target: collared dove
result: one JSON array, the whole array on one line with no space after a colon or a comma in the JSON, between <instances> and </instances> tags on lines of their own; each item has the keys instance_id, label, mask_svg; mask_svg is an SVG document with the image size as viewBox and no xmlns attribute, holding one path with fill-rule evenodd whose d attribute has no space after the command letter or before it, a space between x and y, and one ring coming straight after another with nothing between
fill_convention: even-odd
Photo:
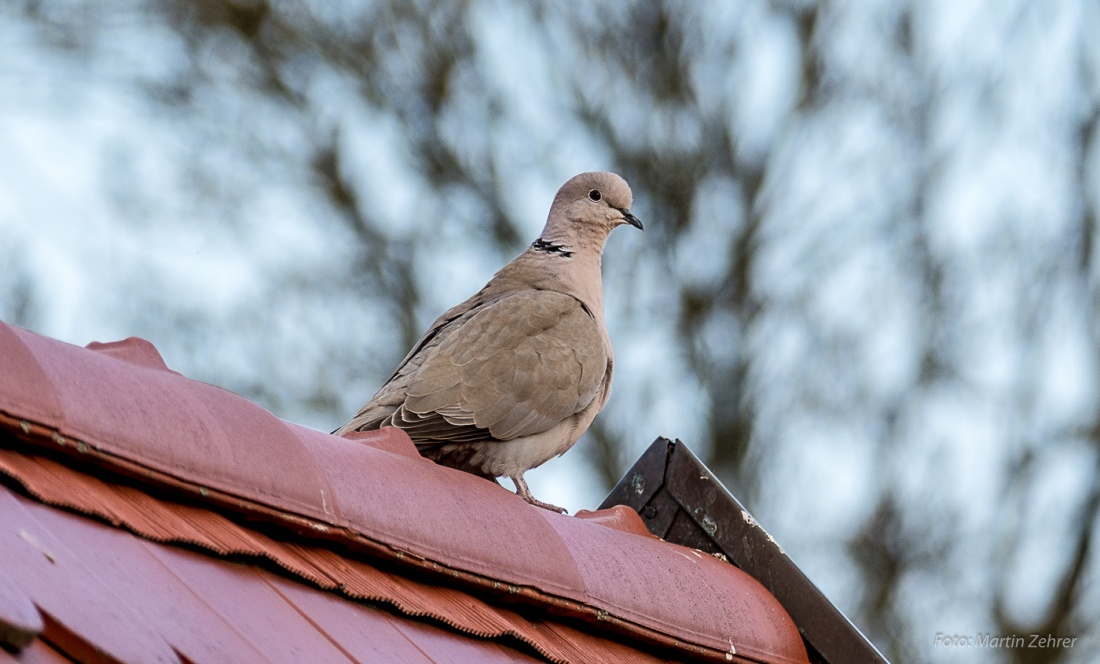
<instances>
[{"instance_id":1,"label":"collared dove","mask_svg":"<svg viewBox=\"0 0 1100 664\"><path fill-rule=\"evenodd\" d=\"M642 223L631 214L632 193L626 182L614 173L592 172L574 176L557 192L541 235L523 253L502 268L478 293L438 317L371 400L335 435L395 426L409 434L420 453L436 462L489 478L510 477L519 495L533 505L564 513L564 509L534 499L523 477L524 472L568 451L581 436L610 396L614 356L604 320L601 259L604 243L613 228L628 223L642 230Z\"/></svg>"}]
</instances>

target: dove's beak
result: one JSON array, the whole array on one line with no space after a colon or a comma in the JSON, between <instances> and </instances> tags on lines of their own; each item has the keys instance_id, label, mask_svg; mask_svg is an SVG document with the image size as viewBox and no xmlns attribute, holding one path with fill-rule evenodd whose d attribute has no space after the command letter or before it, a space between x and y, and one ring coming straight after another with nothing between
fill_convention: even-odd
<instances>
[{"instance_id":1,"label":"dove's beak","mask_svg":"<svg viewBox=\"0 0 1100 664\"><path fill-rule=\"evenodd\" d=\"M639 219L632 215L629 209L618 209L623 215L623 220L633 226L639 229L639 230L643 230L643 224Z\"/></svg>"}]
</instances>

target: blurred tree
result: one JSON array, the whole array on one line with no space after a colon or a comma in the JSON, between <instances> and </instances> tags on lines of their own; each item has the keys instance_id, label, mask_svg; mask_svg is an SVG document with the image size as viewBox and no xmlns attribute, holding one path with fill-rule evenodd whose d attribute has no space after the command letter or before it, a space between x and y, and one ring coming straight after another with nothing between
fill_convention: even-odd
<instances>
[{"instance_id":1,"label":"blurred tree","mask_svg":"<svg viewBox=\"0 0 1100 664\"><path fill-rule=\"evenodd\" d=\"M476 288L535 236L557 184L579 170L616 169L632 184L646 235L613 237L607 252L608 317L618 356L615 396L581 446L605 491L657 433L680 437L701 453L815 580L894 661L954 661L959 652L933 647L935 634L1049 634L1080 637L1072 650L1003 649L976 655L1005 662L1094 662L1100 607L1096 529L1100 506L1100 272L1096 261L1100 103L1100 9L1093 3L951 2L566 3L208 0L89 3L19 0L0 7L1 136L29 162L35 146L53 146L54 156L34 177L0 169L0 224L16 242L2 250L3 319L61 337L147 335L182 372L247 394L282 415L324 428L338 425L365 401L430 320ZM106 201L102 217L35 212L46 188L91 193ZM81 160L41 136L68 126L94 156Z\"/></svg>"}]
</instances>

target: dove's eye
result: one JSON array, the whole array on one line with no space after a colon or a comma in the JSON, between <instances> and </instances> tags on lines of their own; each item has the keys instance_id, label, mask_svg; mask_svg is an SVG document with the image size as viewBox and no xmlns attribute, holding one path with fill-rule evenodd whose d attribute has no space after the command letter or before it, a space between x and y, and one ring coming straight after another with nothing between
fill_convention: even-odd
<instances>
[{"instance_id":1,"label":"dove's eye","mask_svg":"<svg viewBox=\"0 0 1100 664\"><path fill-rule=\"evenodd\" d=\"M588 196L589 196L590 200L595 201L600 201L602 198L601 191L594 189L589 192Z\"/></svg>"}]
</instances>

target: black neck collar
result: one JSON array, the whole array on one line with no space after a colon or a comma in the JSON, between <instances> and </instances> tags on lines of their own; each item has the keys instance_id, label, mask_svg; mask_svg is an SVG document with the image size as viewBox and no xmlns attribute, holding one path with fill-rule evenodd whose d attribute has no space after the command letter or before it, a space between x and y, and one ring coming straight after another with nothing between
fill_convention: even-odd
<instances>
[{"instance_id":1,"label":"black neck collar","mask_svg":"<svg viewBox=\"0 0 1100 664\"><path fill-rule=\"evenodd\" d=\"M539 238L531 245L535 250L549 254L558 254L565 258L570 258L574 252L563 245Z\"/></svg>"}]
</instances>

